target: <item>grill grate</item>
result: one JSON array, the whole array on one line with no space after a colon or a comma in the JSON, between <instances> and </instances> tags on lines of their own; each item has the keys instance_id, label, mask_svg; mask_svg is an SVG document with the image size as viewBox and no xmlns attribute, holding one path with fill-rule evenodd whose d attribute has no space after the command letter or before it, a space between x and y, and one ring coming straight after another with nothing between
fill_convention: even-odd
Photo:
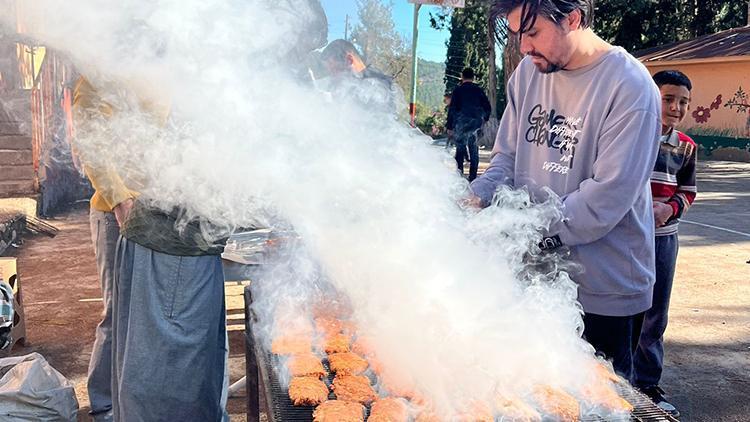
<instances>
[{"instance_id":1,"label":"grill grate","mask_svg":"<svg viewBox=\"0 0 750 422\"><path fill-rule=\"evenodd\" d=\"M302 406L294 407L288 396L288 392L283 388L277 375L273 368L267 366L267 370L270 378L268 385L271 391L269 392L272 399L269 411L269 421L312 422L312 414L315 407L309 406ZM266 355L264 364L272 362L270 355Z\"/></svg>"},{"instance_id":2,"label":"grill grate","mask_svg":"<svg viewBox=\"0 0 750 422\"><path fill-rule=\"evenodd\" d=\"M264 362L261 364L266 365L269 381L270 395L272 398L271 406L273 417L268 420L278 421L303 422L312 422L313 416L314 406L294 406L289 398L287 390L283 388L281 382L278 377L276 371L273 370L272 363L279 362L269 353L264 353ZM323 363L324 367L329 375L325 382L330 386L334 376L331 374L327 359L323 359ZM329 392L329 399L336 399L334 392ZM369 406L366 407L365 416L369 416Z\"/></svg>"},{"instance_id":3,"label":"grill grate","mask_svg":"<svg viewBox=\"0 0 750 422\"><path fill-rule=\"evenodd\" d=\"M259 363L265 367L269 378L268 386L270 390L269 395L271 399L269 415L269 421L298 422L313 422L312 414L315 407L309 406L294 407L288 396L288 392L283 388L273 367L274 358L271 354L263 353L263 362ZM645 395L628 387L618 387L619 394L633 405L634 409L629 418L625 417L617 421L607 420L597 416L588 416L580 419L584 422L680 422L662 411ZM330 393L329 398L334 399L335 395ZM324 365L328 371L327 362L324 361ZM331 376L329 376L328 383L330 384Z\"/></svg>"},{"instance_id":4,"label":"grill grate","mask_svg":"<svg viewBox=\"0 0 750 422\"><path fill-rule=\"evenodd\" d=\"M627 388L619 387L618 389L621 396L624 398L634 406L631 416L631 421L646 422L679 422L677 419L669 415L657 406L645 395L631 388Z\"/></svg>"},{"instance_id":5,"label":"grill grate","mask_svg":"<svg viewBox=\"0 0 750 422\"><path fill-rule=\"evenodd\" d=\"M246 355L248 407L248 421L260 421L260 397L264 398L269 421L290 422L313 422L313 406L294 406L288 396L287 390L283 387L274 368L274 363L278 363L270 353L263 351L255 340L252 329L254 319L252 314L247 311L253 299L248 285L245 290L246 318ZM618 393L635 407L629 417L625 417L618 421L608 420L595 416L582 418L581 422L680 422L675 418L669 415L659 408L645 395L627 386L618 386ZM329 374L328 385L332 381L327 360L323 360L323 364ZM328 397L332 399L336 396L331 392ZM369 407L367 407L365 416L369 416Z\"/></svg>"}]
</instances>

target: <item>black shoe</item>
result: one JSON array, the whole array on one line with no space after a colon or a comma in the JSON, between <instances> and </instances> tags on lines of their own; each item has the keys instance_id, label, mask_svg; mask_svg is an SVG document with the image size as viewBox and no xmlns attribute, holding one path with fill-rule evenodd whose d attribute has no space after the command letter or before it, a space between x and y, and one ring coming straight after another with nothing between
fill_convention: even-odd
<instances>
[{"instance_id":1,"label":"black shoe","mask_svg":"<svg viewBox=\"0 0 750 422\"><path fill-rule=\"evenodd\" d=\"M668 414L676 418L680 416L679 411L670 403L666 400L664 396L665 392L658 386L651 386L653 387L640 388L641 392L650 398L656 405L658 407Z\"/></svg>"}]
</instances>

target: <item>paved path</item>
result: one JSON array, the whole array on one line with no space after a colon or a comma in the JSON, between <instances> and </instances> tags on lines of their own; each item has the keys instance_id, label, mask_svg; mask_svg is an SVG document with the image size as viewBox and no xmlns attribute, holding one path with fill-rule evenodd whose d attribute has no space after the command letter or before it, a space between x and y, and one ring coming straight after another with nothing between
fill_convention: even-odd
<instances>
[{"instance_id":1,"label":"paved path","mask_svg":"<svg viewBox=\"0 0 750 422\"><path fill-rule=\"evenodd\" d=\"M680 250L670 310L670 324L665 335L666 363L663 385L683 414L682 421L750 421L750 316L750 163L706 162L700 164L698 182L699 195L680 228Z\"/></svg>"}]
</instances>

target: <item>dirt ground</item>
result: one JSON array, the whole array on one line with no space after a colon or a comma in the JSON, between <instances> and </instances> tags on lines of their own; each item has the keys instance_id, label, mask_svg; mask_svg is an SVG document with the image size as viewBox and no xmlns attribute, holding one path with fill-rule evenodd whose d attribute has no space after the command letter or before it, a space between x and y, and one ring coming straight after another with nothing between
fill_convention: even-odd
<instances>
[{"instance_id":1,"label":"dirt ground","mask_svg":"<svg viewBox=\"0 0 750 422\"><path fill-rule=\"evenodd\" d=\"M5 255L18 257L18 270L24 297L24 308L26 313L27 341L25 347L16 344L11 355L21 355L37 352L43 355L51 365L74 383L80 408L78 421L90 421L86 381L87 368L94 339L94 330L101 317L102 301L91 241L88 217L88 204L84 203L55 219L45 220L60 230L55 239L39 235L25 237L24 243L20 248L7 251ZM242 311L242 286L230 282L227 286L227 306L230 349L230 383L244 376L244 323ZM245 398L229 398L228 407L232 421L245 421Z\"/></svg>"},{"instance_id":2,"label":"dirt ground","mask_svg":"<svg viewBox=\"0 0 750 422\"><path fill-rule=\"evenodd\" d=\"M750 164L719 162L709 162L700 165L698 199L680 229L680 252L671 308L670 323L666 336L666 366L662 386L683 414L682 421L750 421L750 280ZM90 239L86 203L79 206L49 222L61 230L57 237L27 236L21 248L7 251L6 255L18 256L20 278L24 292L27 323L27 343L25 347L15 346L14 356L36 351L45 356L51 364L75 384L81 410L79 420L87 421L86 371L101 307L100 291ZM230 332L230 368L232 382L244 374L243 338L241 329L241 286L229 286L228 293ZM229 409L233 421L245 421L245 398L230 399Z\"/></svg>"}]
</instances>

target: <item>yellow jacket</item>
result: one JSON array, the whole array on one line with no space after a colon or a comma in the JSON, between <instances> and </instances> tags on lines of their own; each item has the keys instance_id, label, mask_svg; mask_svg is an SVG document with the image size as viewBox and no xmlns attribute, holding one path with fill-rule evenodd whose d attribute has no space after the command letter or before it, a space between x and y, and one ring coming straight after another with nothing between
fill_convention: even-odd
<instances>
[{"instance_id":1,"label":"yellow jacket","mask_svg":"<svg viewBox=\"0 0 750 422\"><path fill-rule=\"evenodd\" d=\"M111 212L115 206L128 199L137 197L138 193L128 188L120 176L115 170L115 166L109 161L91 160L82 159L84 171L94 187L95 191L90 201L91 207L97 210L105 212ZM76 83L73 95L73 118L76 131L86 131L86 124L101 118L110 119L115 111L112 106L101 99L95 89L84 77L80 77ZM164 113L154 113L160 115L163 124L169 111L159 110Z\"/></svg>"}]
</instances>

